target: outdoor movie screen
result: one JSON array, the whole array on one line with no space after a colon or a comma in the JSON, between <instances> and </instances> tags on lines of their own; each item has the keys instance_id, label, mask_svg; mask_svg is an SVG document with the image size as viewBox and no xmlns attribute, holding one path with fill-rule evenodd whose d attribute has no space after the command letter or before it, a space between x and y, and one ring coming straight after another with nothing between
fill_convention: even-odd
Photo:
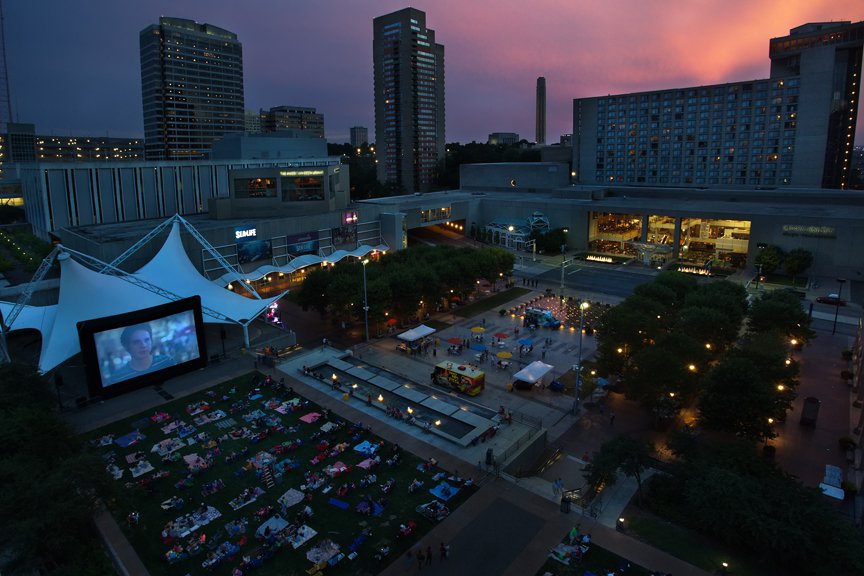
<instances>
[{"instance_id":1,"label":"outdoor movie screen","mask_svg":"<svg viewBox=\"0 0 864 576\"><path fill-rule=\"evenodd\" d=\"M200 298L194 297L129 313L82 322L78 325L81 347L92 393L104 396L111 396L172 377L202 367L207 360L201 318Z\"/></svg>"}]
</instances>

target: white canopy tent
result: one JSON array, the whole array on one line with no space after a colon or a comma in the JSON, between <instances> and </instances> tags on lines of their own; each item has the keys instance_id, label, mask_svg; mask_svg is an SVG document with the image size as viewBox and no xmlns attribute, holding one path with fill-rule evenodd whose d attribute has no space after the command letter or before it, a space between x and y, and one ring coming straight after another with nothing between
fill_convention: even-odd
<instances>
[{"instance_id":1,"label":"white canopy tent","mask_svg":"<svg viewBox=\"0 0 864 576\"><path fill-rule=\"evenodd\" d=\"M520 380L531 384L535 384L541 380L546 374L555 367L538 360L532 363L513 375L513 380Z\"/></svg>"},{"instance_id":2,"label":"white canopy tent","mask_svg":"<svg viewBox=\"0 0 864 576\"><path fill-rule=\"evenodd\" d=\"M437 330L422 324L397 336L400 339L409 342L413 342L436 332Z\"/></svg>"}]
</instances>

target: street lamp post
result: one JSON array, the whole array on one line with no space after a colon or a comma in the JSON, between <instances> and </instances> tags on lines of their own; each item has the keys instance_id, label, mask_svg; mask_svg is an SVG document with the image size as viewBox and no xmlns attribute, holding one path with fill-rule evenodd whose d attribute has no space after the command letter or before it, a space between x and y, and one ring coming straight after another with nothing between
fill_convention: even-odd
<instances>
[{"instance_id":1,"label":"street lamp post","mask_svg":"<svg viewBox=\"0 0 864 576\"><path fill-rule=\"evenodd\" d=\"M589 303L586 301L582 301L579 306L580 310L579 339L579 343L577 361L576 388L576 396L574 400L574 414L579 406L579 395L581 387L582 361L583 337L584 315L585 310L590 307Z\"/></svg>"},{"instance_id":2,"label":"street lamp post","mask_svg":"<svg viewBox=\"0 0 864 576\"><path fill-rule=\"evenodd\" d=\"M835 304L835 314L832 331L832 335L836 334L836 329L838 318L840 303L840 299L842 296L842 289L844 284L846 280L845 278L837 278L839 285L837 296L837 301Z\"/></svg>"},{"instance_id":3,"label":"street lamp post","mask_svg":"<svg viewBox=\"0 0 864 576\"><path fill-rule=\"evenodd\" d=\"M563 305L564 299L564 276L566 261L566 242L560 246L562 256L561 267L560 293L560 297ZM566 228L564 228L563 231L566 240L566 235L570 231Z\"/></svg>"},{"instance_id":4,"label":"street lamp post","mask_svg":"<svg viewBox=\"0 0 864 576\"><path fill-rule=\"evenodd\" d=\"M369 335L368 312L369 310L367 294L367 288L366 267L369 262L370 261L367 259L362 260L363 274L364 303L363 310L364 308L365 340L368 344L369 339Z\"/></svg>"}]
</instances>

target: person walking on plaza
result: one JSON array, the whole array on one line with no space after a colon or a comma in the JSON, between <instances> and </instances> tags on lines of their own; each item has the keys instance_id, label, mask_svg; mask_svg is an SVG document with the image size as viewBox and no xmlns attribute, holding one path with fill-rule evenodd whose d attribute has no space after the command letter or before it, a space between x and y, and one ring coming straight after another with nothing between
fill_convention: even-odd
<instances>
[{"instance_id":1,"label":"person walking on plaza","mask_svg":"<svg viewBox=\"0 0 864 576\"><path fill-rule=\"evenodd\" d=\"M426 565L428 566L432 564L432 557L433 559L431 545L428 545L426 551Z\"/></svg>"},{"instance_id":2,"label":"person walking on plaza","mask_svg":"<svg viewBox=\"0 0 864 576\"><path fill-rule=\"evenodd\" d=\"M418 569L421 571L424 563L424 555L422 547L419 547L416 553L416 556L418 564Z\"/></svg>"},{"instance_id":3,"label":"person walking on plaza","mask_svg":"<svg viewBox=\"0 0 864 576\"><path fill-rule=\"evenodd\" d=\"M616 417L615 413L610 411L610 425L614 425L615 417Z\"/></svg>"},{"instance_id":4,"label":"person walking on plaza","mask_svg":"<svg viewBox=\"0 0 864 576\"><path fill-rule=\"evenodd\" d=\"M439 549L440 561L444 561L447 559L449 547L442 541L440 544Z\"/></svg>"}]
</instances>

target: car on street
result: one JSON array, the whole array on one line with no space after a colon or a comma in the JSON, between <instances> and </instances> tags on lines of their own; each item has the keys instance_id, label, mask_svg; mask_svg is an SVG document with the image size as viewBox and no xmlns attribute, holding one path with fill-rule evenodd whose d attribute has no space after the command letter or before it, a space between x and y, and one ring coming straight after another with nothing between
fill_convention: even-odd
<instances>
[{"instance_id":1,"label":"car on street","mask_svg":"<svg viewBox=\"0 0 864 576\"><path fill-rule=\"evenodd\" d=\"M820 296L815 299L819 303L832 305L839 306L846 306L846 301L840 298L838 294L834 293L823 296Z\"/></svg>"}]
</instances>

